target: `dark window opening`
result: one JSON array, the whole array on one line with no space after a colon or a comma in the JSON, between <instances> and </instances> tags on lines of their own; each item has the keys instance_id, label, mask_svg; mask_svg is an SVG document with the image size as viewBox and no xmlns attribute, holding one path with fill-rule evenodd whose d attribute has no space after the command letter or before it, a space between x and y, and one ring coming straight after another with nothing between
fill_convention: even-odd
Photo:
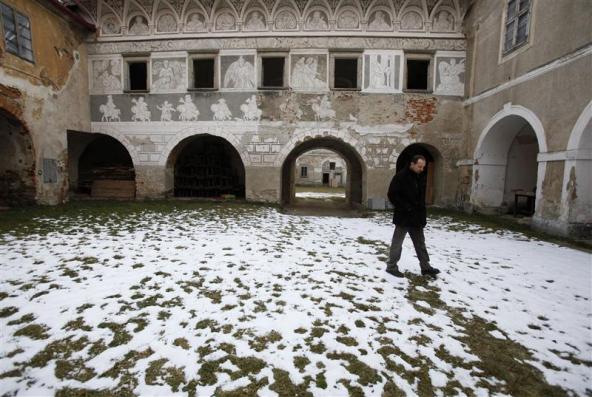
<instances>
[{"instance_id":1,"label":"dark window opening","mask_svg":"<svg viewBox=\"0 0 592 397\"><path fill-rule=\"evenodd\" d=\"M358 60L355 58L341 58L343 59L335 58L334 79L334 88L353 88L353 89L357 88L358 64Z\"/></svg>"},{"instance_id":2,"label":"dark window opening","mask_svg":"<svg viewBox=\"0 0 592 397\"><path fill-rule=\"evenodd\" d=\"M507 8L505 24L504 44L504 53L508 53L528 42L530 13L530 0L509 0Z\"/></svg>"},{"instance_id":3,"label":"dark window opening","mask_svg":"<svg viewBox=\"0 0 592 397\"><path fill-rule=\"evenodd\" d=\"M414 90L428 90L428 80L429 60L407 60L407 89Z\"/></svg>"},{"instance_id":4,"label":"dark window opening","mask_svg":"<svg viewBox=\"0 0 592 397\"><path fill-rule=\"evenodd\" d=\"M207 59L194 59L193 62L194 88L215 88L214 83L214 74L215 60L206 58Z\"/></svg>"},{"instance_id":5,"label":"dark window opening","mask_svg":"<svg viewBox=\"0 0 592 397\"><path fill-rule=\"evenodd\" d=\"M308 167L305 166L301 167L301 176L302 178L306 178L307 176L307 168Z\"/></svg>"},{"instance_id":6,"label":"dark window opening","mask_svg":"<svg viewBox=\"0 0 592 397\"><path fill-rule=\"evenodd\" d=\"M25 16L14 10L10 7L0 2L0 13L2 18L3 34L5 46L7 51L31 62L34 62L32 42L31 27L29 19Z\"/></svg>"},{"instance_id":7,"label":"dark window opening","mask_svg":"<svg viewBox=\"0 0 592 397\"><path fill-rule=\"evenodd\" d=\"M134 90L147 90L147 62L129 62L129 83L130 81L129 89L133 91Z\"/></svg>"},{"instance_id":8,"label":"dark window opening","mask_svg":"<svg viewBox=\"0 0 592 397\"><path fill-rule=\"evenodd\" d=\"M322 180L322 184L324 185L328 185L329 183L329 173L323 173Z\"/></svg>"},{"instance_id":9,"label":"dark window opening","mask_svg":"<svg viewBox=\"0 0 592 397\"><path fill-rule=\"evenodd\" d=\"M284 69L285 57L267 57L262 59L262 87L284 87Z\"/></svg>"},{"instance_id":10,"label":"dark window opening","mask_svg":"<svg viewBox=\"0 0 592 397\"><path fill-rule=\"evenodd\" d=\"M329 165L329 169L331 170L335 170L336 163L334 162L330 162Z\"/></svg>"}]
</instances>

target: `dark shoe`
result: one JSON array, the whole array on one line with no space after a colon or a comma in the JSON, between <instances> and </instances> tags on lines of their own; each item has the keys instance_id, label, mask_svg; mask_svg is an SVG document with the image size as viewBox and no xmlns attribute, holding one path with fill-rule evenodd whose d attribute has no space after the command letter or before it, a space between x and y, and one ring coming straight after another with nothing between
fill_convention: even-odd
<instances>
[{"instance_id":1,"label":"dark shoe","mask_svg":"<svg viewBox=\"0 0 592 397\"><path fill-rule=\"evenodd\" d=\"M403 278L405 277L403 273L402 273L396 268L387 268L386 271L389 274L395 277L399 278Z\"/></svg>"},{"instance_id":2,"label":"dark shoe","mask_svg":"<svg viewBox=\"0 0 592 397\"><path fill-rule=\"evenodd\" d=\"M429 268L422 269L421 272L422 275L428 275L435 276L440 273L440 270L436 268L432 267L427 267Z\"/></svg>"}]
</instances>

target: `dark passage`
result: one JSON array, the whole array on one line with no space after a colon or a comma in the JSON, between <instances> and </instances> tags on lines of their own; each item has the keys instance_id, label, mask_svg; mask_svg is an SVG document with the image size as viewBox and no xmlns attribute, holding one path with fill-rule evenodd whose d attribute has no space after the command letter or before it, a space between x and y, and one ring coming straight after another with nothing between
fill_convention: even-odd
<instances>
[{"instance_id":1,"label":"dark passage","mask_svg":"<svg viewBox=\"0 0 592 397\"><path fill-rule=\"evenodd\" d=\"M237 151L224 139L212 136L204 136L192 139L180 152L174 168L174 194L178 197L220 197L224 195L233 195L239 198L245 198L245 173L243 164Z\"/></svg>"}]
</instances>

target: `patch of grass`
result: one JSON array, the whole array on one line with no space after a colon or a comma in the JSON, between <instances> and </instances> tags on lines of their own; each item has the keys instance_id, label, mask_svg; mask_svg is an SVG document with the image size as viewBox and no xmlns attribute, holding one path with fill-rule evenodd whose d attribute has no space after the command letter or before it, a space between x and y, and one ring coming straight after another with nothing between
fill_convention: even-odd
<instances>
[{"instance_id":1,"label":"patch of grass","mask_svg":"<svg viewBox=\"0 0 592 397\"><path fill-rule=\"evenodd\" d=\"M133 350L126 353L124 357L113 365L110 369L101 374L100 377L107 377L115 379L120 378L118 386L118 393L131 394L138 384L138 381L134 375L135 374L130 373L130 369L134 367L139 360L147 358L154 353L149 347L145 351L137 351Z\"/></svg>"},{"instance_id":2,"label":"patch of grass","mask_svg":"<svg viewBox=\"0 0 592 397\"><path fill-rule=\"evenodd\" d=\"M57 340L46 345L45 348L33 356L29 362L24 365L30 367L41 368L47 366L49 361L57 359L66 360L70 358L73 353L83 350L89 343L88 339L85 336L75 340L73 337Z\"/></svg>"},{"instance_id":3,"label":"patch of grass","mask_svg":"<svg viewBox=\"0 0 592 397\"><path fill-rule=\"evenodd\" d=\"M11 326L12 325L18 325L32 322L34 321L36 317L31 313L27 314L22 316L22 317L17 320L12 320L7 323L7 325Z\"/></svg>"},{"instance_id":4,"label":"patch of grass","mask_svg":"<svg viewBox=\"0 0 592 397\"><path fill-rule=\"evenodd\" d=\"M268 345L282 340L281 334L274 330L265 335L261 336L257 336L253 339L249 341L249 346L256 351L259 352L267 349Z\"/></svg>"},{"instance_id":5,"label":"patch of grass","mask_svg":"<svg viewBox=\"0 0 592 397\"><path fill-rule=\"evenodd\" d=\"M5 307L1 309L0 310L0 318L5 318L11 316L19 311L19 310L17 307L13 306L8 306L10 307Z\"/></svg>"},{"instance_id":6,"label":"patch of grass","mask_svg":"<svg viewBox=\"0 0 592 397\"><path fill-rule=\"evenodd\" d=\"M180 386L186 382L184 372L182 368L172 367L167 367L163 366L169 361L165 358L156 360L150 362L145 374L145 381L147 385L164 385L165 383L170 386L173 392L178 392Z\"/></svg>"},{"instance_id":7,"label":"patch of grass","mask_svg":"<svg viewBox=\"0 0 592 397\"><path fill-rule=\"evenodd\" d=\"M173 341L173 345L176 346L178 346L184 349L185 350L189 350L190 348L190 346L188 340L184 338L177 338Z\"/></svg>"},{"instance_id":8,"label":"patch of grass","mask_svg":"<svg viewBox=\"0 0 592 397\"><path fill-rule=\"evenodd\" d=\"M49 338L47 332L50 328L44 325L34 324L30 324L22 328L21 328L14 333L14 336L25 336L35 340L41 340Z\"/></svg>"},{"instance_id":9,"label":"patch of grass","mask_svg":"<svg viewBox=\"0 0 592 397\"><path fill-rule=\"evenodd\" d=\"M307 390L310 380L307 383L306 381L301 384L294 384L291 380L288 372L284 371L280 369L275 368L271 371L273 371L274 379L274 383L269 386L269 389L277 393L281 397L313 397L312 393Z\"/></svg>"},{"instance_id":10,"label":"patch of grass","mask_svg":"<svg viewBox=\"0 0 592 397\"><path fill-rule=\"evenodd\" d=\"M295 356L293 360L294 366L299 369L299 372L304 373L304 369L309 363L310 365L310 361L307 357L303 356Z\"/></svg>"},{"instance_id":11,"label":"patch of grass","mask_svg":"<svg viewBox=\"0 0 592 397\"><path fill-rule=\"evenodd\" d=\"M327 358L334 360L342 360L347 362L348 364L344 366L348 372L358 376L358 381L361 385L366 386L370 384L375 384L381 382L382 378L375 369L357 359L355 355L348 353L341 353L333 352L326 354Z\"/></svg>"},{"instance_id":12,"label":"patch of grass","mask_svg":"<svg viewBox=\"0 0 592 397\"><path fill-rule=\"evenodd\" d=\"M64 380L66 379L71 380L75 380L81 382L85 382L91 379L97 375L94 370L85 366L85 361L81 359L77 359L73 360L56 360L55 375L58 379Z\"/></svg>"},{"instance_id":13,"label":"patch of grass","mask_svg":"<svg viewBox=\"0 0 592 397\"><path fill-rule=\"evenodd\" d=\"M358 346L358 343L355 338L346 336L337 336L336 339L336 341L343 344L347 346Z\"/></svg>"},{"instance_id":14,"label":"patch of grass","mask_svg":"<svg viewBox=\"0 0 592 397\"><path fill-rule=\"evenodd\" d=\"M98 327L103 329L105 328L109 329L114 333L112 341L107 345L110 347L114 347L122 345L128 343L133 337L127 332L126 328L126 324L120 324L112 322L103 322L98 325Z\"/></svg>"},{"instance_id":15,"label":"patch of grass","mask_svg":"<svg viewBox=\"0 0 592 397\"><path fill-rule=\"evenodd\" d=\"M87 332L92 330L92 327L85 325L84 319L83 317L79 317L75 320L70 321L63 326L62 329L67 330L78 330L87 331Z\"/></svg>"}]
</instances>

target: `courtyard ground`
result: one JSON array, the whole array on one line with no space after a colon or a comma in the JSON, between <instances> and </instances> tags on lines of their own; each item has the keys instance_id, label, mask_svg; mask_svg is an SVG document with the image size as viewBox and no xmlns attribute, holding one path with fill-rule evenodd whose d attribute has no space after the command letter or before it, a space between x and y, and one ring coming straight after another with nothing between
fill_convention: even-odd
<instances>
[{"instance_id":1,"label":"courtyard ground","mask_svg":"<svg viewBox=\"0 0 592 397\"><path fill-rule=\"evenodd\" d=\"M384 273L386 253L393 228L388 211L365 218L305 217L283 214L274 207L231 203L154 202L150 203L77 203L62 207L11 210L0 214L0 395L113 396L139 395L242 396L412 396L491 395L538 396L592 395L591 255L587 252L561 246L527 235L468 222L464 217L432 215L425 233L433 264L444 272L436 279L421 278L409 238L405 242L401 268L408 278L398 280Z\"/></svg>"}]
</instances>

